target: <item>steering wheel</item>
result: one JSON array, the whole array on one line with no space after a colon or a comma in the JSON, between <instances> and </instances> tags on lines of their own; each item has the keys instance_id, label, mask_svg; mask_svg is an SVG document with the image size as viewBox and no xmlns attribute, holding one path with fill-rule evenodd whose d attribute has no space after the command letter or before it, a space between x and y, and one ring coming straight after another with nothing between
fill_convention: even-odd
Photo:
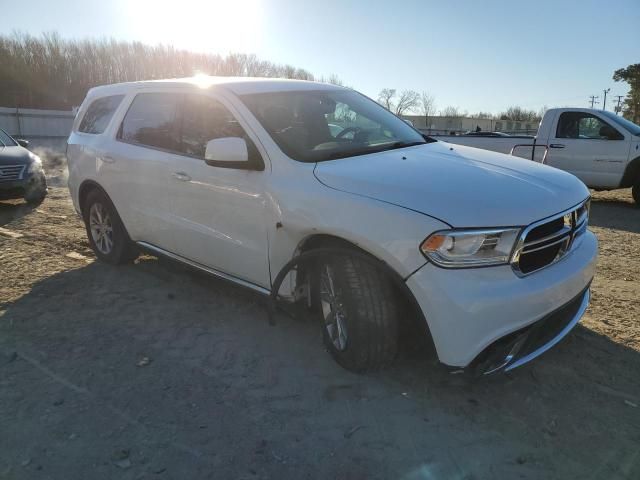
<instances>
[{"instance_id":1,"label":"steering wheel","mask_svg":"<svg viewBox=\"0 0 640 480\"><path fill-rule=\"evenodd\" d=\"M338 139L338 138L342 138L349 133L354 133L354 138L361 130L362 132L362 128L358 127L347 127L337 134L335 138Z\"/></svg>"}]
</instances>

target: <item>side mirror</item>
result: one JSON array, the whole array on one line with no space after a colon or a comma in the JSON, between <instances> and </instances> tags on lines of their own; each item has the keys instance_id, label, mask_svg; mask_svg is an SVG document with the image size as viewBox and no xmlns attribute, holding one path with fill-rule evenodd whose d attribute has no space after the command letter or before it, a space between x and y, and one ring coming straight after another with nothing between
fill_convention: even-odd
<instances>
[{"instance_id":1,"label":"side mirror","mask_svg":"<svg viewBox=\"0 0 640 480\"><path fill-rule=\"evenodd\" d=\"M242 138L238 137L224 137L211 140L207 142L205 153L205 160L208 165L233 168L249 168L249 155L246 141Z\"/></svg>"},{"instance_id":2,"label":"side mirror","mask_svg":"<svg viewBox=\"0 0 640 480\"><path fill-rule=\"evenodd\" d=\"M609 140L619 140L623 138L621 134L615 129L612 127L608 125L604 125L600 128L599 132L599 136L604 137Z\"/></svg>"},{"instance_id":3,"label":"side mirror","mask_svg":"<svg viewBox=\"0 0 640 480\"><path fill-rule=\"evenodd\" d=\"M29 144L29 141L22 139L15 139L16 141L20 146L24 148L28 148Z\"/></svg>"}]
</instances>

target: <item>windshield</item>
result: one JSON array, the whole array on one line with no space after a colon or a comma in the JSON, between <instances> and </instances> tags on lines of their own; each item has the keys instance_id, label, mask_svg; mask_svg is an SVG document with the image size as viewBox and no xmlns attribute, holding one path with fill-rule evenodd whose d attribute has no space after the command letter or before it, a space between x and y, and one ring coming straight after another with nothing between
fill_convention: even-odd
<instances>
[{"instance_id":1,"label":"windshield","mask_svg":"<svg viewBox=\"0 0 640 480\"><path fill-rule=\"evenodd\" d=\"M296 91L242 95L241 99L256 117L278 145L288 156L296 160L306 162L316 162L376 152L420 144L428 143L420 133L375 102L354 91L348 90L325 90L323 91Z\"/></svg>"},{"instance_id":2,"label":"windshield","mask_svg":"<svg viewBox=\"0 0 640 480\"><path fill-rule=\"evenodd\" d=\"M620 116L619 116L612 112L606 111L601 112L608 118L614 122L621 126L627 130L633 135L640 136L640 126Z\"/></svg>"},{"instance_id":3,"label":"windshield","mask_svg":"<svg viewBox=\"0 0 640 480\"><path fill-rule=\"evenodd\" d=\"M1 129L0 130L0 146L17 146L17 143L5 132Z\"/></svg>"}]
</instances>

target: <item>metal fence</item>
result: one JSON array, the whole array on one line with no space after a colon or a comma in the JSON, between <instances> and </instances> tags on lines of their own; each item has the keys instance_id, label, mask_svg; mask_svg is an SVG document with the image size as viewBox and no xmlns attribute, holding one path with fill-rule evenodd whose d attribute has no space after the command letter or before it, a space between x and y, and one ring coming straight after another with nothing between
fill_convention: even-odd
<instances>
[{"instance_id":1,"label":"metal fence","mask_svg":"<svg viewBox=\"0 0 640 480\"><path fill-rule=\"evenodd\" d=\"M28 140L33 147L49 148L58 151L65 151L66 141L70 133L75 116L75 112L71 111L45 110L0 107L0 127L14 137Z\"/></svg>"}]
</instances>

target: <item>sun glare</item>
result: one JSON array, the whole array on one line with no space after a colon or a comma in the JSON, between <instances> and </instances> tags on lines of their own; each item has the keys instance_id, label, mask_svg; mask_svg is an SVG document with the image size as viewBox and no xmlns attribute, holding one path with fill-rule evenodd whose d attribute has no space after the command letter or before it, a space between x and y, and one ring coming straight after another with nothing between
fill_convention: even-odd
<instances>
[{"instance_id":1,"label":"sun glare","mask_svg":"<svg viewBox=\"0 0 640 480\"><path fill-rule=\"evenodd\" d=\"M189 50L224 54L237 52L242 53L253 53L259 44L262 22L262 10L261 0L179 0L136 0L125 4L128 27L140 41L153 44L162 43Z\"/></svg>"}]
</instances>

